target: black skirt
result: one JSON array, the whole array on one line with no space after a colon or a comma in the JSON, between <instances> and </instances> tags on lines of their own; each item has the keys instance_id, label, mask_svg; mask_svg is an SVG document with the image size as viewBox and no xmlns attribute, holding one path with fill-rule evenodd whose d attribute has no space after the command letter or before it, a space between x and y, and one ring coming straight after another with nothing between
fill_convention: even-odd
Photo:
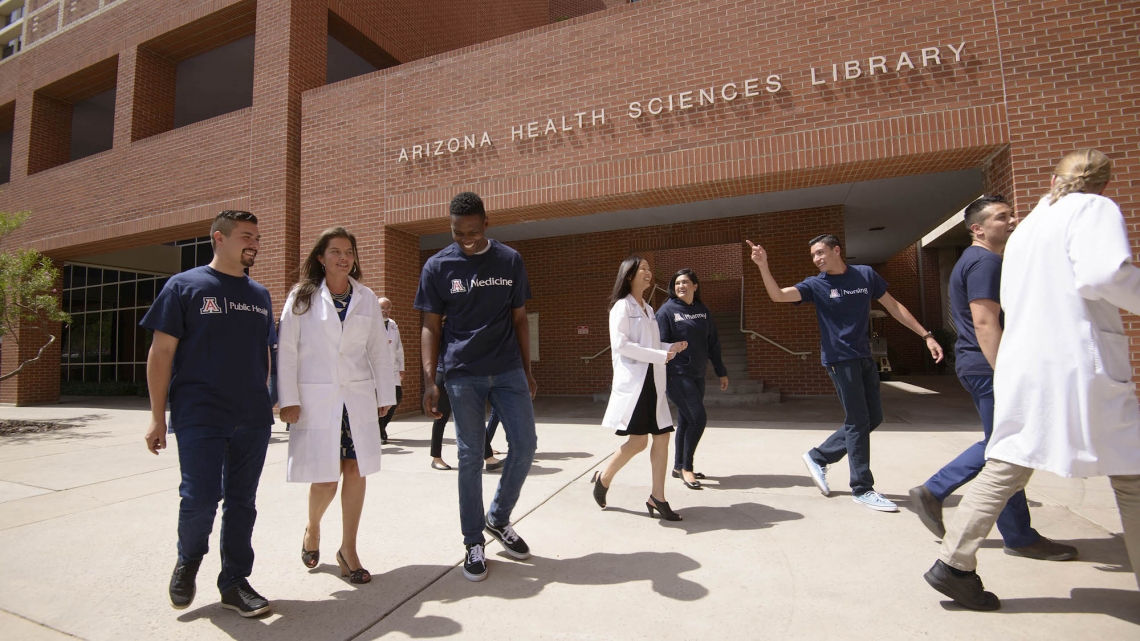
<instances>
[{"instance_id":1,"label":"black skirt","mask_svg":"<svg viewBox=\"0 0 1140 641\"><path fill-rule=\"evenodd\" d=\"M653 368L651 364L647 370L646 378L629 422L625 430L618 430L614 433L620 436L633 435L662 434L675 431L671 425L661 429L658 425L656 413L657 401L657 394L653 372Z\"/></svg>"}]
</instances>

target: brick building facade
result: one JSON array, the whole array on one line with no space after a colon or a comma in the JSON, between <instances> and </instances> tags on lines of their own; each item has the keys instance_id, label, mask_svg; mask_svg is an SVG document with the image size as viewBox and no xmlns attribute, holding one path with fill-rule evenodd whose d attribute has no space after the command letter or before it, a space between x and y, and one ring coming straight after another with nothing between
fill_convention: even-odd
<instances>
[{"instance_id":1,"label":"brick building facade","mask_svg":"<svg viewBox=\"0 0 1140 641\"><path fill-rule=\"evenodd\" d=\"M394 300L411 365L417 360L419 315L410 308L421 264L447 230L446 204L456 192L471 189L484 196L494 232L523 253L535 293L527 311L539 313L540 359L535 367L541 393L581 395L609 385L609 359L582 360L606 346L604 302L620 259L635 250L666 266L687 255L707 279L719 313L743 313L744 326L810 358L800 359L761 341L748 341L749 375L792 394L830 393L831 385L818 364L818 334L811 308L770 304L740 242L747 237L766 245L779 283L789 286L812 272L805 241L821 231L839 234L855 262L877 263L898 299L919 314L917 240L983 191L1009 193L1025 215L1047 187L1050 169L1065 152L1084 146L1100 147L1117 163L1111 193L1135 229L1140 133L1135 43L1140 35L1140 2L1050 0L1033 4L964 0L933 6L889 0L866 3L704 0L403 2L249 0L102 2L81 20L56 25L0 64L0 129L11 130L11 181L0 186L0 210L32 210L33 218L8 244L35 247L58 261L92 265L95 256L200 237L220 208L250 209L262 219L263 248L252 275L270 289L278 309L296 275L299 256L322 228L341 223L357 233L368 286ZM173 122L179 83L196 57L252 36L252 83L246 106L184 126ZM59 394L60 349L0 387L0 402L49 402ZM94 96L113 97L113 127L107 149L78 158L71 125ZM936 327L942 315L934 250L921 250L928 325ZM329 84L335 40L376 71ZM888 322L887 336L902 362L921 368L921 341ZM947 175L957 181L938 207L906 209L908 194L933 193ZM38 2L28 12L40 25L64 3ZM418 398L419 379L405 378L405 396ZM902 206L904 212L883 225L874 216ZM3 363L16 360L15 346L4 342ZM875 240L876 226L893 241Z\"/></svg>"}]
</instances>

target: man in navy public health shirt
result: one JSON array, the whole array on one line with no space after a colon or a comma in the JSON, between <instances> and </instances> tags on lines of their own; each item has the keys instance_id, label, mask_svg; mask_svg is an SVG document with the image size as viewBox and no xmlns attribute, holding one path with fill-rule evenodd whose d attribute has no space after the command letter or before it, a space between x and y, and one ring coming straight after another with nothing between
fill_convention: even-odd
<instances>
[{"instance_id":1,"label":"man in navy public health shirt","mask_svg":"<svg viewBox=\"0 0 1140 641\"><path fill-rule=\"evenodd\" d=\"M1016 219L1011 208L999 194L978 199L965 208L964 222L972 237L972 245L965 250L952 271L949 292L951 311L958 334L955 350L957 375L973 399L982 421L984 438L963 452L921 485L911 489L909 494L921 520L940 539L946 534L942 518L942 502L954 491L978 475L985 464L985 450L992 432L994 413L993 368L1002 334L1003 320L999 302L1002 256L1006 242L1016 226ZM1063 561L1077 557L1076 548L1054 542L1042 536L1032 526L1026 497L1023 489L1012 496L997 519L997 526L1002 536L1006 553L1041 560Z\"/></svg>"},{"instance_id":2,"label":"man in navy public health shirt","mask_svg":"<svg viewBox=\"0 0 1140 641\"><path fill-rule=\"evenodd\" d=\"M165 411L169 392L171 424L177 443L181 473L177 560L168 589L171 603L176 610L188 607L196 594L196 573L206 552L219 498L224 499L220 546L222 565L218 580L222 605L248 618L269 612L269 603L247 583L255 560L251 540L256 515L255 498L274 418L267 383L269 372L269 347L276 342L269 292L243 272L253 265L259 248L258 219L248 212L226 210L217 215L210 232L215 254L210 264L171 277L139 325L155 332L146 367L153 419L145 438L148 449L155 454L166 447L167 429Z\"/></svg>"},{"instance_id":3,"label":"man in navy public health shirt","mask_svg":"<svg viewBox=\"0 0 1140 641\"><path fill-rule=\"evenodd\" d=\"M814 482L825 496L831 493L825 477L827 466L848 457L853 501L877 511L898 512L896 504L874 491L874 480L870 468L870 432L883 421L877 367L871 356L869 336L869 318L872 300L878 300L894 318L923 338L934 360L939 363L944 355L932 333L923 328L908 310L887 293L887 283L869 266L845 264L837 237L827 234L812 239L809 244L812 261L821 272L791 287L780 288L770 272L767 254L763 248L748 241L752 259L760 269L767 293L774 302L811 303L815 305L821 336L821 360L832 380L846 414L845 424L819 446L804 454L803 459Z\"/></svg>"},{"instance_id":4,"label":"man in navy public health shirt","mask_svg":"<svg viewBox=\"0 0 1140 641\"><path fill-rule=\"evenodd\" d=\"M450 204L450 221L455 242L431 257L423 267L414 307L424 312L422 339L422 369L426 386L423 402L425 413L437 419L442 416L438 408L439 392L435 379L442 337L444 379L455 422L459 464L459 497L461 524L466 550L463 573L468 580L481 581L487 577L484 529L502 544L508 554L520 560L530 557L529 548L510 525L510 517L530 468L537 445L532 400L537 386L531 374L528 321L525 304L531 293L523 260L516 251L484 236L488 221L482 201L475 193L465 192L456 196ZM486 515L483 511L482 472L486 434L484 412L488 400L502 421L510 449L495 498Z\"/></svg>"}]
</instances>

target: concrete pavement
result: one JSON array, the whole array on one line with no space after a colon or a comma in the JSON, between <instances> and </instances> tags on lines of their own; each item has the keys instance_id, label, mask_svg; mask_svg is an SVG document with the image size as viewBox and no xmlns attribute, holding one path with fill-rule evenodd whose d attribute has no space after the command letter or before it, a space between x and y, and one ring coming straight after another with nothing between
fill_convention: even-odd
<instances>
[{"instance_id":1,"label":"concrete pavement","mask_svg":"<svg viewBox=\"0 0 1140 641\"><path fill-rule=\"evenodd\" d=\"M598 425L604 407L581 399L539 399L539 453L514 518L535 555L526 562L511 561L496 544L489 545L490 578L475 585L462 577L455 473L429 469L429 422L417 417L392 424L382 472L370 478L360 537L360 557L374 576L370 585L354 586L339 577L334 557L340 534L338 502L324 518L321 565L310 571L299 560L308 486L283 482L288 433L276 425L259 493L253 585L273 602L274 613L251 621L220 608L213 584L219 567L216 526L191 608L171 610L164 592L175 557L178 473L175 446L156 457L146 452L142 440L148 413L139 399L92 399L38 408L0 408L0 418L73 418L82 425L52 434L0 437L0 627L5 639L185 639L399 639L462 635L466 638L915 638L1140 638L1140 595L1122 543L1114 500L1106 479L1072 480L1038 472L1028 489L1036 528L1047 536L1079 546L1080 561L1049 563L1006 556L995 531L980 554L980 575L1004 601L1000 613L965 612L930 589L920 576L934 561L938 543L906 508L906 492L979 437L973 406L952 377L908 379L883 390L887 421L872 437L877 488L904 507L900 514L877 513L851 502L843 463L830 470L832 497L819 496L798 457L834 429L842 414L834 398L792 400L776 407L715 409L698 455L698 469L709 475L705 489L693 491L670 478L667 498L686 520L671 524L645 516L650 473L647 455L639 455L616 479L604 512L592 502L589 475L622 441ZM486 473L483 488L489 503L498 476ZM443 456L454 465L456 452L449 432Z\"/></svg>"}]
</instances>

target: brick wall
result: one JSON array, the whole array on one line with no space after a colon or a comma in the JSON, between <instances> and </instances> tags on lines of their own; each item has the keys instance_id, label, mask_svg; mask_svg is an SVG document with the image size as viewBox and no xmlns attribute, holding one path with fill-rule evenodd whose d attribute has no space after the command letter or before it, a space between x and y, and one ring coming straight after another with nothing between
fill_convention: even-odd
<instances>
[{"instance_id":1,"label":"brick wall","mask_svg":"<svg viewBox=\"0 0 1140 641\"><path fill-rule=\"evenodd\" d=\"M1140 108L1140 84L1137 80L1136 42L1140 41L1140 2L1050 0L1042 3L995 3L998 28L1003 44L1004 77L1009 115L1011 189L1019 215L1027 215L1049 188L1051 171L1067 152L1086 147L1099 148L1114 161L1114 175L1105 195L1115 200L1122 208L1132 241L1135 261L1140 249ZM1140 318L1128 316L1125 323L1132 345L1135 382L1140 383Z\"/></svg>"},{"instance_id":2,"label":"brick wall","mask_svg":"<svg viewBox=\"0 0 1140 641\"><path fill-rule=\"evenodd\" d=\"M742 265L736 258L739 248L739 242L728 245L713 245L654 251L654 267L659 287L667 290L673 274L682 268L694 269L700 282L698 287L702 301L715 314L738 313L740 308Z\"/></svg>"},{"instance_id":3,"label":"brick wall","mask_svg":"<svg viewBox=\"0 0 1140 641\"><path fill-rule=\"evenodd\" d=\"M924 323L920 296L918 259L916 246L911 245L887 262L874 267L888 284L890 294L908 309L920 323ZM909 329L889 316L881 324L891 352L891 364L893 369L902 374L926 372L929 353L924 342ZM923 262L922 276L926 307L925 326L930 332L942 327L942 305L937 250L926 248L922 250ZM878 304L875 309L883 309Z\"/></svg>"},{"instance_id":4,"label":"brick wall","mask_svg":"<svg viewBox=\"0 0 1140 641\"><path fill-rule=\"evenodd\" d=\"M749 259L742 241L762 235L770 239L773 269L785 287L814 272L807 249L815 221L841 219L841 207L738 217L505 243L519 251L526 264L532 292L526 311L540 313L540 360L532 366L542 394L588 394L609 388L612 378L611 356L608 352L589 362L581 360L608 346L608 301L621 261L633 252L648 260L664 286L675 268L662 266L679 261L700 265L710 277L710 283L731 285L731 296L722 291L730 312L737 309L741 274L746 278L746 328L762 333L796 351L813 351L805 361L755 339L748 344L750 377L779 385L784 394L830 394L833 389L818 360L818 329L810 306L775 305L764 295L758 271ZM396 308L410 308L415 286L408 289ZM652 302L658 309L666 296L657 291ZM423 251L419 256L421 265L435 251ZM588 327L588 334L577 333L580 326ZM410 351L410 342L405 331L405 349ZM713 311L722 306L714 298ZM681 257L693 257L697 261L684 261Z\"/></svg>"},{"instance_id":5,"label":"brick wall","mask_svg":"<svg viewBox=\"0 0 1140 641\"><path fill-rule=\"evenodd\" d=\"M1140 7L1134 2L1048 0L1034 4L962 0L938 7L892 0L858 4L815 1L648 0L601 10L595 2L575 3L590 14L547 25L555 3L497 0L475 2L258 1L254 107L144 139L133 139L136 124L146 132L146 101L133 92L153 85L139 78L138 45L237 2L120 1L48 39L73 1L47 3L29 19L29 39L41 42L0 63L0 105L15 101L12 183L0 189L0 209L32 209L34 218L9 244L36 246L59 258L169 240L195 232L224 205L251 208L265 220L263 254L253 274L268 284L280 306L302 247L323 227L339 222L359 230L368 264L385 266L377 282L406 294L417 235L446 230L446 204L455 192L473 187L483 195L497 224L625 210L928 172L983 167L987 188L1012 194L1023 215L1046 188L1050 170L1064 153L1078 146L1100 146L1118 163L1109 194L1122 204L1135 239L1140 240L1135 204L1140 192L1135 42L1140 38ZM43 147L31 136L36 90L113 56L120 56L114 150L35 173ZM324 88L316 77L323 60L322 30L330 9L406 64ZM762 215L726 240L685 240L686 245L645 245L646 252L738 241L743 232L805 256L786 276L791 282L812 271L799 236L822 227L841 230L841 210L832 207L803 222ZM781 92L635 119L627 116L628 103L697 90L779 73ZM812 85L810 68L827 78L831 64L920 50L966 41L962 62ZM809 308L772 309L748 298L747 323L772 328L778 341L813 350L817 335ZM399 164L399 149L488 131L495 141L490 147ZM599 110L606 109L606 123L512 141L511 128ZM795 365L751 372L787 375L786 390L827 390L815 368ZM776 348L750 341L759 361L775 363ZM744 269L747 292L759 292L756 270ZM1133 318L1129 332L1140 343L1140 325Z\"/></svg>"}]
</instances>

